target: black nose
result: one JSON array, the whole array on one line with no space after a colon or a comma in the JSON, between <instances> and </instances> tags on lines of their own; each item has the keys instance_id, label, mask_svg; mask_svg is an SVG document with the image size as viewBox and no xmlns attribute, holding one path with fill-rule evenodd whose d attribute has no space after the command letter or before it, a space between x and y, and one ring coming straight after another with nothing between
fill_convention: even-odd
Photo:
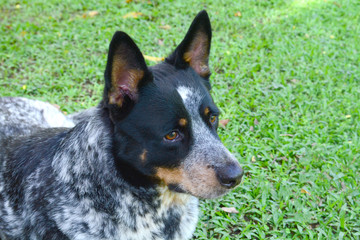
<instances>
[{"instance_id":1,"label":"black nose","mask_svg":"<svg viewBox=\"0 0 360 240\"><path fill-rule=\"evenodd\" d=\"M215 167L216 174L219 181L221 185L229 189L234 187L239 184L244 173L243 169L240 167L238 163L234 162L229 162L229 163L222 165L224 166Z\"/></svg>"}]
</instances>

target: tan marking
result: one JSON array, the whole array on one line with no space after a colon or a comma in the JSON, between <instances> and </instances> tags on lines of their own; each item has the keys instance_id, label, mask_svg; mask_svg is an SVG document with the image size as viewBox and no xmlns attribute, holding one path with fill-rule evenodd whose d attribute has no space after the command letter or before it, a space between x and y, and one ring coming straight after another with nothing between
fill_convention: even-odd
<instances>
[{"instance_id":1,"label":"tan marking","mask_svg":"<svg viewBox=\"0 0 360 240\"><path fill-rule=\"evenodd\" d=\"M205 116L207 116L208 115L210 111L209 107L206 107L204 111Z\"/></svg>"},{"instance_id":2,"label":"tan marking","mask_svg":"<svg viewBox=\"0 0 360 240\"><path fill-rule=\"evenodd\" d=\"M181 165L180 167L171 169L167 168L157 168L157 171L155 175L158 178L166 185L173 184L178 184L181 188L195 196L202 197L207 196L211 196L212 192L222 188L216 176L214 169L206 167L204 164L192 166L189 170L185 170Z\"/></svg>"},{"instance_id":3,"label":"tan marking","mask_svg":"<svg viewBox=\"0 0 360 240\"><path fill-rule=\"evenodd\" d=\"M121 107L123 102L123 97L119 88L125 86L134 98L137 96L137 87L139 82L144 76L144 71L137 69L133 69L129 68L128 64L123 60L121 56L114 56L112 67L112 73L111 78L112 86L108 94L110 104L116 104Z\"/></svg>"},{"instance_id":4,"label":"tan marking","mask_svg":"<svg viewBox=\"0 0 360 240\"><path fill-rule=\"evenodd\" d=\"M181 118L179 121L179 125L183 127L185 127L187 124L187 120L185 118Z\"/></svg>"},{"instance_id":5,"label":"tan marking","mask_svg":"<svg viewBox=\"0 0 360 240\"><path fill-rule=\"evenodd\" d=\"M147 156L147 151L145 148L142 153L141 155L140 153L140 158L142 163L144 164L146 162Z\"/></svg>"},{"instance_id":6,"label":"tan marking","mask_svg":"<svg viewBox=\"0 0 360 240\"><path fill-rule=\"evenodd\" d=\"M208 51L209 47L209 44L207 35L201 32L199 32L190 45L188 51L184 53L183 58L185 62L189 63L189 64L199 75L203 77L207 77L210 75L210 71L208 65L208 61L209 55Z\"/></svg>"},{"instance_id":7,"label":"tan marking","mask_svg":"<svg viewBox=\"0 0 360 240\"><path fill-rule=\"evenodd\" d=\"M171 184L179 184L183 182L184 182L184 171L181 167L177 168L170 169L168 168L163 168L159 167L158 169L157 167L157 171L155 175L156 176L166 184L168 185Z\"/></svg>"}]
</instances>

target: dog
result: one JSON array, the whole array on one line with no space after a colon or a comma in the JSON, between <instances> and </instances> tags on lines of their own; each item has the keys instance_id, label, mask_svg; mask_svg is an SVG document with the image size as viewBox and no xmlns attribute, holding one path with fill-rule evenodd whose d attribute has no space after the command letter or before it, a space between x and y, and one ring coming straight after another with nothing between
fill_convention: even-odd
<instances>
[{"instance_id":1,"label":"dog","mask_svg":"<svg viewBox=\"0 0 360 240\"><path fill-rule=\"evenodd\" d=\"M0 140L13 136L28 135L42 128L70 127L74 127L75 125L74 121L70 118L66 117L63 113L60 112L58 108L48 103L37 100L35 100L19 97L0 97Z\"/></svg>"},{"instance_id":2,"label":"dog","mask_svg":"<svg viewBox=\"0 0 360 240\"><path fill-rule=\"evenodd\" d=\"M154 240L191 239L198 220L198 199L206 199L219 197L238 185L244 173L237 160L222 144L217 134L219 111L210 94L210 71L208 62L212 35L210 21L206 11L201 11L194 19L184 39L164 61L154 66L148 67L139 48L125 32L115 32L110 44L105 74L105 85L102 99L97 107L77 117L74 127L60 126L53 127L43 126L43 121L38 120L36 131L24 132L19 136L5 136L0 147L0 230L2 239L89 239Z\"/></svg>"}]
</instances>

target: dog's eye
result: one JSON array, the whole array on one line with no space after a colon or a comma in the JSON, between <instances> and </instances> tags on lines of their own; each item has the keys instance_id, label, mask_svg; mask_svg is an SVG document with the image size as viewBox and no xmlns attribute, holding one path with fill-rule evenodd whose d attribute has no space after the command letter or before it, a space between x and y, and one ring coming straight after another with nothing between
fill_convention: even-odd
<instances>
[{"instance_id":1,"label":"dog's eye","mask_svg":"<svg viewBox=\"0 0 360 240\"><path fill-rule=\"evenodd\" d=\"M210 119L211 124L215 124L217 121L217 116L216 115L212 115L211 114Z\"/></svg>"},{"instance_id":2,"label":"dog's eye","mask_svg":"<svg viewBox=\"0 0 360 240\"><path fill-rule=\"evenodd\" d=\"M177 131L173 131L163 137L167 140L172 141L173 141L177 140L180 136L179 132Z\"/></svg>"}]
</instances>

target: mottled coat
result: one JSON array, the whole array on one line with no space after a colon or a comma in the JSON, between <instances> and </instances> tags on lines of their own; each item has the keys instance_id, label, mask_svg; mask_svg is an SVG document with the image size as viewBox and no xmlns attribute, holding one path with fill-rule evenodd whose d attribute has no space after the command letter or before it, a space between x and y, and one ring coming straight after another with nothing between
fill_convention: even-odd
<instances>
[{"instance_id":1,"label":"mottled coat","mask_svg":"<svg viewBox=\"0 0 360 240\"><path fill-rule=\"evenodd\" d=\"M186 239L190 238L196 224L198 212L197 208L198 200L190 195L169 192L165 186L154 188L136 188L123 181L118 175L111 152L111 134L106 126L110 123L105 121L98 112L88 120L80 123L73 130L57 129L42 131L29 138L22 138L7 142L6 146L0 148L1 164L0 187L1 213L0 224L2 232L20 239L131 239ZM169 197L175 200L170 202Z\"/></svg>"},{"instance_id":2,"label":"mottled coat","mask_svg":"<svg viewBox=\"0 0 360 240\"><path fill-rule=\"evenodd\" d=\"M0 144L0 235L2 239L74 239L161 240L190 239L195 229L198 215L198 198L214 198L226 193L240 182L243 172L234 156L223 146L217 134L219 111L209 93L210 88L208 60L210 48L211 28L207 12L203 11L196 17L184 39L172 54L164 62L148 68L139 49L130 37L122 32L116 32L110 44L107 65L105 72L105 83L103 99L97 107L66 119L77 124L72 128L50 128L41 120L35 122L39 130L6 136ZM22 121L13 116L11 124Z\"/></svg>"}]
</instances>

